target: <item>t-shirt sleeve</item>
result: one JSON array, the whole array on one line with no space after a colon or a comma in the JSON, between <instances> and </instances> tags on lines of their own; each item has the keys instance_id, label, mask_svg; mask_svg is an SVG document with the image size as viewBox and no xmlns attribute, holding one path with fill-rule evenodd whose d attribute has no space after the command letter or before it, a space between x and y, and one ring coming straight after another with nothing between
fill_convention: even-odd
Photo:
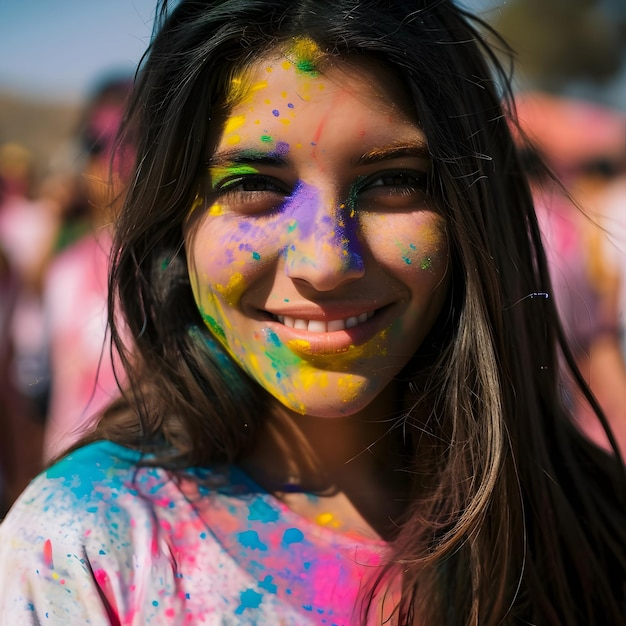
<instances>
[{"instance_id":1,"label":"t-shirt sleeve","mask_svg":"<svg viewBox=\"0 0 626 626\"><path fill-rule=\"evenodd\" d=\"M112 625L105 600L102 596L81 536L83 532L82 515L72 515L72 507L66 505L69 495L60 490L50 489L46 477L41 475L26 490L0 526L0 626L47 624L69 626L76 624L95 625Z\"/></svg>"}]
</instances>

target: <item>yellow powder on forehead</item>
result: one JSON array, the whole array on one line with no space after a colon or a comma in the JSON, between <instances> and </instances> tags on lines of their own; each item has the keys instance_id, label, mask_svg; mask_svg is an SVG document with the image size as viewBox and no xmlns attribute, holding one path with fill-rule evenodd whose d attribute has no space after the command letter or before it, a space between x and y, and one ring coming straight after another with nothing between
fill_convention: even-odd
<instances>
[{"instance_id":1,"label":"yellow powder on forehead","mask_svg":"<svg viewBox=\"0 0 626 626\"><path fill-rule=\"evenodd\" d=\"M318 44L308 37L296 37L286 51L286 57L298 72L312 76L318 76L320 61L324 55Z\"/></svg>"},{"instance_id":2,"label":"yellow powder on forehead","mask_svg":"<svg viewBox=\"0 0 626 626\"><path fill-rule=\"evenodd\" d=\"M231 79L229 92L228 92L225 104L228 108L232 107L236 105L250 101L254 94L268 86L267 80L260 80L256 79L250 74L249 70L244 70Z\"/></svg>"},{"instance_id":3,"label":"yellow powder on forehead","mask_svg":"<svg viewBox=\"0 0 626 626\"><path fill-rule=\"evenodd\" d=\"M227 135L233 132L239 128L245 123L246 117L245 115L238 115L229 118L226 123L224 129L224 134Z\"/></svg>"}]
</instances>

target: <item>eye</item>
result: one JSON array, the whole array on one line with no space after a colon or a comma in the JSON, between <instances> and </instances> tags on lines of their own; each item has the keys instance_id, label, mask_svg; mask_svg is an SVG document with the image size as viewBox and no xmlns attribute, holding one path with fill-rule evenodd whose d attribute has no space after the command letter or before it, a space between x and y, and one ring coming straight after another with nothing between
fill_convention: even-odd
<instances>
[{"instance_id":1,"label":"eye","mask_svg":"<svg viewBox=\"0 0 626 626\"><path fill-rule=\"evenodd\" d=\"M283 203L285 198L291 191L285 184L272 177L256 174L235 176L220 181L212 191L213 201L220 204L223 209L231 213L250 214L266 214L277 210Z\"/></svg>"},{"instance_id":2,"label":"eye","mask_svg":"<svg viewBox=\"0 0 626 626\"><path fill-rule=\"evenodd\" d=\"M358 209L363 210L405 209L414 208L423 203L428 194L428 173L424 171L408 170L389 170L372 175L361 181L354 195L355 201Z\"/></svg>"}]
</instances>

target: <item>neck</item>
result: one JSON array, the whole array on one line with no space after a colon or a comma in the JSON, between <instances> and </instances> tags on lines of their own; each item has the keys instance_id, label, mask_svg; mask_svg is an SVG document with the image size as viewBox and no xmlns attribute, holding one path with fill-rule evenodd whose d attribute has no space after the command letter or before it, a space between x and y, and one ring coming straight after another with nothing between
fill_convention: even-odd
<instances>
[{"instance_id":1,"label":"neck","mask_svg":"<svg viewBox=\"0 0 626 626\"><path fill-rule=\"evenodd\" d=\"M332 510L333 504L341 508L343 518L359 518L381 536L387 535L384 527L390 516L399 516L404 508L408 490L408 481L406 451L397 428L393 429L396 407L397 390L391 385L363 412L347 417L323 418L294 414L282 409L275 418L267 420L265 430L253 452L241 461L241 465L252 478L266 489L286 501L291 508L300 509L298 494L314 494L319 497L320 505L316 509ZM355 509L351 514L346 509L347 504ZM310 510L310 497L306 506Z\"/></svg>"}]
</instances>

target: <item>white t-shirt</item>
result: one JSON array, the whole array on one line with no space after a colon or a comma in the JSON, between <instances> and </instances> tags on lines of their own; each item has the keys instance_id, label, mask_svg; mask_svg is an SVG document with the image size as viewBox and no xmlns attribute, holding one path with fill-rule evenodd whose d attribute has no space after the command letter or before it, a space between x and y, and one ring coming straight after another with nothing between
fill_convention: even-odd
<instances>
[{"instance_id":1,"label":"white t-shirt","mask_svg":"<svg viewBox=\"0 0 626 626\"><path fill-rule=\"evenodd\" d=\"M236 466L223 470L193 469L182 479L161 468L139 467L140 453L109 442L98 442L82 448L56 464L33 481L0 525L0 625L5 626L44 624L64 626L81 625L119 625L148 626L180 624L298 626L318 624L348 626L359 622L354 609L359 606L359 592L370 574L376 574L387 544L341 533L297 515L276 498L259 488Z\"/></svg>"}]
</instances>

